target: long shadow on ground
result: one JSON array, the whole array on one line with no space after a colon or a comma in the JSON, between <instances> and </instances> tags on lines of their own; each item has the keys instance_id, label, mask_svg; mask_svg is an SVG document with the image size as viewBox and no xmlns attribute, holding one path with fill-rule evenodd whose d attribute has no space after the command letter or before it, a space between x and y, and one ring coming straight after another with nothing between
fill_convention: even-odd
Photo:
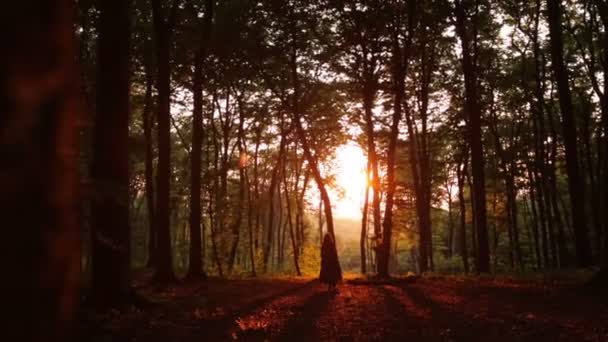
<instances>
[{"instance_id":1,"label":"long shadow on ground","mask_svg":"<svg viewBox=\"0 0 608 342\"><path fill-rule=\"evenodd\" d=\"M205 337L205 341L225 340L231 336L229 336L231 328L235 325L235 321L240 317L246 316L252 314L261 307L262 307L282 297L288 296L304 290L314 285L316 280L312 280L304 283L259 299L252 301L245 305L219 318L205 321L200 324L200 331L197 333Z\"/></svg>"},{"instance_id":2,"label":"long shadow on ground","mask_svg":"<svg viewBox=\"0 0 608 342\"><path fill-rule=\"evenodd\" d=\"M328 308L332 299L336 294L323 291L322 292L318 292L311 296L303 305L299 307L299 313L289 320L283 328L280 334L276 337L275 341L314 341L319 339L318 330L315 323L322 312Z\"/></svg>"},{"instance_id":3,"label":"long shadow on ground","mask_svg":"<svg viewBox=\"0 0 608 342\"><path fill-rule=\"evenodd\" d=\"M516 317L506 317L499 311L484 315L475 315L476 309L465 306L473 304L466 301L452 304L438 302L416 287L401 287L392 289L400 292L391 294L402 303L407 301L410 310L419 314L407 315L405 319L412 319L418 326L419 332L424 340L437 341L482 341L486 340L499 341L513 341L564 340L561 329L554 324L544 324L535 326Z\"/></svg>"}]
</instances>

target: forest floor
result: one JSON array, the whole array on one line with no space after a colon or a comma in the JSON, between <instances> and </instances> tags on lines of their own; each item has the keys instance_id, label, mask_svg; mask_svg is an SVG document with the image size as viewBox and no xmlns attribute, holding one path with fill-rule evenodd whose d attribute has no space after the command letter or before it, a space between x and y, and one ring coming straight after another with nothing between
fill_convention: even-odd
<instances>
[{"instance_id":1,"label":"forest floor","mask_svg":"<svg viewBox=\"0 0 608 342\"><path fill-rule=\"evenodd\" d=\"M486 278L452 277L424 277L411 281L398 281L387 283L360 281L346 281L338 285L338 293L328 293L325 286L313 279L274 279L210 280L191 283L180 283L161 292L145 286L138 289L139 293L153 301L154 305L144 309L133 308L101 314L83 313L80 328L82 341L100 342L111 341L228 341L233 340L256 341L515 341L608 341L608 300L606 296L597 296L574 285Z\"/></svg>"}]
</instances>

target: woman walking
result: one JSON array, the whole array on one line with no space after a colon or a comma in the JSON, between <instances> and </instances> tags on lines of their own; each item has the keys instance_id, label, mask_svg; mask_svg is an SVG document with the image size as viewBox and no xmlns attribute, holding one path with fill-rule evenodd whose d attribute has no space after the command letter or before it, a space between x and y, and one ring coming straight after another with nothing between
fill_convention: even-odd
<instances>
[{"instance_id":1,"label":"woman walking","mask_svg":"<svg viewBox=\"0 0 608 342\"><path fill-rule=\"evenodd\" d=\"M339 282L342 278L341 269L337 254L335 242L332 236L327 232L324 237L321 252L321 267L319 279L323 283L328 285L328 291L335 291L337 282Z\"/></svg>"}]
</instances>

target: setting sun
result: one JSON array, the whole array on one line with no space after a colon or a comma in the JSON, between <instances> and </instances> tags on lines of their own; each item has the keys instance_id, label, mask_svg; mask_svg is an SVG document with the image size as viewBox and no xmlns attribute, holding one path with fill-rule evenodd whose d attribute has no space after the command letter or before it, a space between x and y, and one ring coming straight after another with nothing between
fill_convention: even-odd
<instances>
[{"instance_id":1,"label":"setting sun","mask_svg":"<svg viewBox=\"0 0 608 342\"><path fill-rule=\"evenodd\" d=\"M335 205L335 216L343 218L360 218L365 192L366 176L365 172L366 164L366 158L361 148L354 144L350 143L339 148L336 153L336 162L337 166L336 175L336 183L338 190L331 191L332 201ZM341 191L343 196L337 195Z\"/></svg>"}]
</instances>

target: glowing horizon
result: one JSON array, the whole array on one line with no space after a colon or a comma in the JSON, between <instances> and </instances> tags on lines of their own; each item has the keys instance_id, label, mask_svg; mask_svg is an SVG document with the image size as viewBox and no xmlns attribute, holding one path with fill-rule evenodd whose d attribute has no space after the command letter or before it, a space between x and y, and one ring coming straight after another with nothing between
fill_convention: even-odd
<instances>
[{"instance_id":1,"label":"glowing horizon","mask_svg":"<svg viewBox=\"0 0 608 342\"><path fill-rule=\"evenodd\" d=\"M337 168L335 175L336 186L341 190L330 189L330 194L335 218L360 218L362 214L362 207L365 195L367 159L362 149L352 142L338 148L336 152L336 157L335 161ZM343 191L343 197L339 196L338 191Z\"/></svg>"}]
</instances>

